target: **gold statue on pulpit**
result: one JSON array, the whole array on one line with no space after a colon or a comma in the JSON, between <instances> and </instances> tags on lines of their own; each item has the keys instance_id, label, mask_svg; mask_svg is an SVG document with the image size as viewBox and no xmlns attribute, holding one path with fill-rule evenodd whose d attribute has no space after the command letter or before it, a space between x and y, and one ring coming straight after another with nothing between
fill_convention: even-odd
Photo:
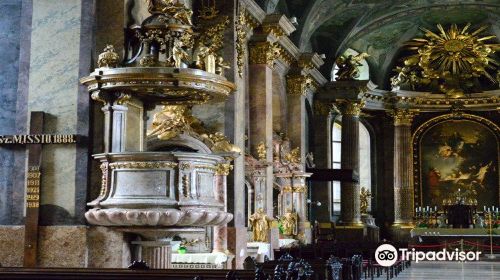
<instances>
[{"instance_id":1,"label":"gold statue on pulpit","mask_svg":"<svg viewBox=\"0 0 500 280\"><path fill-rule=\"evenodd\" d=\"M265 213L262 208L259 208L256 212L249 217L249 225L251 225L253 233L253 236L254 242L268 242L268 236L269 222L273 220L272 219L268 217Z\"/></svg>"}]
</instances>

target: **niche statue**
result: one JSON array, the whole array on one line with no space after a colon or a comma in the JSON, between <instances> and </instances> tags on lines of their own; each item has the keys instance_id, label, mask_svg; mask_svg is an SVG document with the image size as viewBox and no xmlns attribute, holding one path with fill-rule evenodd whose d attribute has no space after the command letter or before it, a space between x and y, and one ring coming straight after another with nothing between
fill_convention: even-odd
<instances>
[{"instance_id":1,"label":"niche statue","mask_svg":"<svg viewBox=\"0 0 500 280\"><path fill-rule=\"evenodd\" d=\"M249 225L251 225L253 232L253 236L254 242L268 242L268 236L269 222L273 220L272 219L268 217L265 213L262 208L259 208L256 212L249 217Z\"/></svg>"}]
</instances>

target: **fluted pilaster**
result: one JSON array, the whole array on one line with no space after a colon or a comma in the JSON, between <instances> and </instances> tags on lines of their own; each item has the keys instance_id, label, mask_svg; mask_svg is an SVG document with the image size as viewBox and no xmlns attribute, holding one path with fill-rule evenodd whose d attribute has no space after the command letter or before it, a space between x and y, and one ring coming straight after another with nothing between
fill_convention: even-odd
<instances>
[{"instance_id":1,"label":"fluted pilaster","mask_svg":"<svg viewBox=\"0 0 500 280\"><path fill-rule=\"evenodd\" d=\"M359 114L363 105L362 102L356 101L345 101L340 103L339 108L342 114L341 158L341 169L350 169L359 174ZM341 182L341 223L345 225L362 225L360 218L361 217L360 208L360 187L358 182Z\"/></svg>"},{"instance_id":2,"label":"fluted pilaster","mask_svg":"<svg viewBox=\"0 0 500 280\"><path fill-rule=\"evenodd\" d=\"M395 110L392 114L394 118L395 131L394 134L394 189L395 225L411 225L413 220L413 206L412 163L412 151L411 140L412 142L411 125L412 121L417 112L409 110Z\"/></svg>"}]
</instances>

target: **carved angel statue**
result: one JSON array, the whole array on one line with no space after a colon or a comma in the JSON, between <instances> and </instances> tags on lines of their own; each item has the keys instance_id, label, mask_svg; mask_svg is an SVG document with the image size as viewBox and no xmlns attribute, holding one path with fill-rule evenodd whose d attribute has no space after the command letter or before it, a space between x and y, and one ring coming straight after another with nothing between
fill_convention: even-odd
<instances>
[{"instance_id":1,"label":"carved angel statue","mask_svg":"<svg viewBox=\"0 0 500 280\"><path fill-rule=\"evenodd\" d=\"M148 3L148 11L152 14L161 14L169 18L173 18L182 24L193 25L191 18L193 13L193 11L187 8L185 4L178 0L143 0Z\"/></svg>"},{"instance_id":2,"label":"carved angel statue","mask_svg":"<svg viewBox=\"0 0 500 280\"><path fill-rule=\"evenodd\" d=\"M369 200L370 200L372 196L370 191L364 187L361 188L360 197L360 212L363 213L367 213L367 211L369 204Z\"/></svg>"},{"instance_id":3,"label":"carved angel statue","mask_svg":"<svg viewBox=\"0 0 500 280\"><path fill-rule=\"evenodd\" d=\"M285 211L285 215L280 218L281 219L283 234L286 236L292 236L297 234L297 215L288 208Z\"/></svg>"},{"instance_id":4,"label":"carved angel statue","mask_svg":"<svg viewBox=\"0 0 500 280\"><path fill-rule=\"evenodd\" d=\"M356 56L350 54L347 58L342 56L341 56L336 59L336 63L339 69L336 75L338 80L353 80L359 77L360 73L358 67L362 65L358 62L370 56L368 53L362 53Z\"/></svg>"},{"instance_id":5,"label":"carved angel statue","mask_svg":"<svg viewBox=\"0 0 500 280\"><path fill-rule=\"evenodd\" d=\"M268 217L265 213L262 208L259 208L256 212L249 217L249 225L251 225L253 233L253 236L254 242L268 242L268 236L269 222L273 220L272 219Z\"/></svg>"},{"instance_id":6,"label":"carved angel statue","mask_svg":"<svg viewBox=\"0 0 500 280\"><path fill-rule=\"evenodd\" d=\"M184 116L185 111L187 107L183 105L169 105L167 106L163 106L162 110L154 115L152 126L152 130L148 132L148 135L158 135L158 138L162 140L168 140L175 137L184 131L191 130L190 126L187 122Z\"/></svg>"},{"instance_id":7,"label":"carved angel statue","mask_svg":"<svg viewBox=\"0 0 500 280\"><path fill-rule=\"evenodd\" d=\"M182 47L183 47L183 45L182 41L178 40L176 40L172 49L172 53L170 59L169 57L169 62L171 66L176 68L180 68L183 60L190 60L191 56L188 54L186 52Z\"/></svg>"},{"instance_id":8,"label":"carved angel statue","mask_svg":"<svg viewBox=\"0 0 500 280\"><path fill-rule=\"evenodd\" d=\"M231 144L228 139L224 136L224 134L220 132L216 132L215 134L204 134L200 135L201 140L215 153L222 152L231 152L239 154L241 154L241 149L236 145Z\"/></svg>"}]
</instances>

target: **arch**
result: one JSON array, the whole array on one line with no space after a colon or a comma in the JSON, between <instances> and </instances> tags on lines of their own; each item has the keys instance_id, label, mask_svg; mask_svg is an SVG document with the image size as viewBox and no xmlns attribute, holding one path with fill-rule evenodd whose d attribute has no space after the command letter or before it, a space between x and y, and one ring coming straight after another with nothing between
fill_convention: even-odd
<instances>
[{"instance_id":1,"label":"arch","mask_svg":"<svg viewBox=\"0 0 500 280\"><path fill-rule=\"evenodd\" d=\"M500 127L486 118L470 114L447 114L430 119L418 127L412 138L413 162L413 198L415 207L428 206L441 206L443 199L449 199L454 191L459 188L471 193L468 197L477 199L479 205L499 205L500 181L500 174L498 170L500 159ZM496 188L486 187L492 184L496 184Z\"/></svg>"}]
</instances>

